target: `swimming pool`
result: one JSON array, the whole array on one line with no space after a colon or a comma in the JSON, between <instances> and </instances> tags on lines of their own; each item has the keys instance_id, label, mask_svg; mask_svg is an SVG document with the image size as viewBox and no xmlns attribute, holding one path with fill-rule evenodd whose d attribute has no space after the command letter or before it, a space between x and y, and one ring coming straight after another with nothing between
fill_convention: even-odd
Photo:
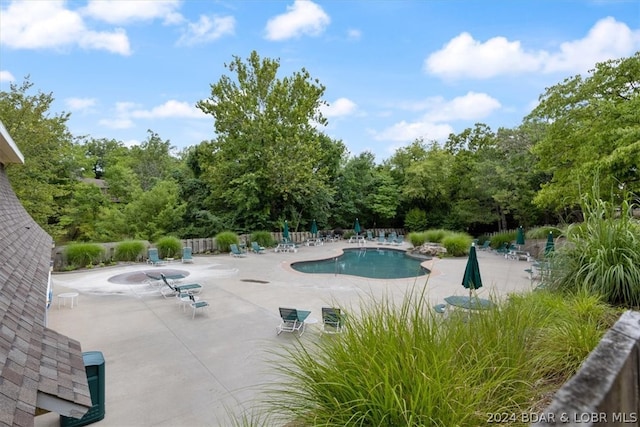
<instances>
[{"instance_id":1,"label":"swimming pool","mask_svg":"<svg viewBox=\"0 0 640 427\"><path fill-rule=\"evenodd\" d=\"M343 255L322 260L297 262L290 264L293 269L304 273L325 274L341 274L380 279L393 279L414 277L429 274L428 270L420 265L423 260L416 259L406 255L405 251L400 250L377 248L360 248L356 249L345 249Z\"/></svg>"}]
</instances>

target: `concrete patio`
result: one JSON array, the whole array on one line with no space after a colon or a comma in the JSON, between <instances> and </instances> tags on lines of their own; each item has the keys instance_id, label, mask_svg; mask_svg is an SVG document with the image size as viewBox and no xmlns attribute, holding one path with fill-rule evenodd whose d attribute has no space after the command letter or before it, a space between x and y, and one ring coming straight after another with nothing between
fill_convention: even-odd
<instances>
[{"instance_id":1,"label":"concrete patio","mask_svg":"<svg viewBox=\"0 0 640 427\"><path fill-rule=\"evenodd\" d=\"M433 272L428 276L392 280L370 279L344 275L314 275L297 272L290 267L290 262L339 256L344 247L356 247L345 242L334 242L320 246L302 247L295 253L250 254L242 259L226 255L195 256L192 264L173 263L160 267L136 264L53 275L54 295L66 292L79 292L78 305L59 307L55 298L48 315L49 326L80 341L83 351L100 350L105 356L106 379L106 416L98 425L105 426L228 426L236 416L254 412L264 386L277 380L272 366L273 352L293 345L297 338L291 334L275 335L279 320L278 307L283 306L312 310L311 317L320 318L321 306L337 304L357 312L361 302L385 296L400 298L410 289L427 287L427 294L433 304L442 303L448 295L465 295L467 291L460 285L467 259L440 259L423 263ZM198 282L204 287L200 297L211 304L208 311L198 311L193 320L191 308L184 310L174 298L163 298L157 288L148 284L113 283L112 276L164 268L189 272L183 283ZM479 296L501 298L509 293L529 291L532 287L526 270L531 265L523 261L510 260L489 251L477 251L484 287L478 291ZM36 426L59 426L58 414L49 413L36 418ZM302 342L321 339L318 324L308 326ZM389 248L368 242L369 247Z\"/></svg>"}]
</instances>

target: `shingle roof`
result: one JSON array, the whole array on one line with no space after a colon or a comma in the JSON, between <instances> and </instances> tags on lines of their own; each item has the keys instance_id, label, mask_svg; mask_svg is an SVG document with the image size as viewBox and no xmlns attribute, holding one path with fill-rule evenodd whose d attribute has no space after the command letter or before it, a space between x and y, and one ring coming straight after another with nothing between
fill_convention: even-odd
<instances>
[{"instance_id":1,"label":"shingle roof","mask_svg":"<svg viewBox=\"0 0 640 427\"><path fill-rule=\"evenodd\" d=\"M85 372L80 343L45 327L46 297L51 255L52 239L26 212L11 188L4 166L0 163L0 425L33 426L38 392L91 408L91 400Z\"/></svg>"}]
</instances>

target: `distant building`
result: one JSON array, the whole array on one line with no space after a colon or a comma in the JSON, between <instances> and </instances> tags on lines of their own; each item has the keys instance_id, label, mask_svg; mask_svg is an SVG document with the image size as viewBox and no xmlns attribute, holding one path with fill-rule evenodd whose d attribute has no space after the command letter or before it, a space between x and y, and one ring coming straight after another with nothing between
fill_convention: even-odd
<instances>
[{"instance_id":1,"label":"distant building","mask_svg":"<svg viewBox=\"0 0 640 427\"><path fill-rule=\"evenodd\" d=\"M52 238L33 220L20 203L12 189L5 171L5 165L12 163L24 164L24 158L0 121L0 425L23 426L33 426L35 416L41 413L50 412L80 418L91 408L92 404L86 376L81 347L79 342L47 328L46 316L50 269Z\"/></svg>"}]
</instances>

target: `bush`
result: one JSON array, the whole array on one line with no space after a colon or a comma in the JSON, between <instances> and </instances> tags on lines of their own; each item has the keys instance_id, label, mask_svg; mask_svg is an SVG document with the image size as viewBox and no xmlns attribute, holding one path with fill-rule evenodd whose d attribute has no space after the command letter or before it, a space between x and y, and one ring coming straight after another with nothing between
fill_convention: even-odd
<instances>
[{"instance_id":1,"label":"bush","mask_svg":"<svg viewBox=\"0 0 640 427\"><path fill-rule=\"evenodd\" d=\"M429 229L424 232L426 237L427 241L434 243L442 243L444 237L448 234L449 234L449 231L442 229Z\"/></svg>"},{"instance_id":2,"label":"bush","mask_svg":"<svg viewBox=\"0 0 640 427\"><path fill-rule=\"evenodd\" d=\"M493 235L490 240L491 242L491 246L493 249L497 249L506 244L508 245L515 241L517 236L517 232L504 232Z\"/></svg>"},{"instance_id":3,"label":"bush","mask_svg":"<svg viewBox=\"0 0 640 427\"><path fill-rule=\"evenodd\" d=\"M230 252L230 244L239 244L239 238L237 234L233 232L229 231L223 231L215 236L217 248L220 252Z\"/></svg>"},{"instance_id":4,"label":"bush","mask_svg":"<svg viewBox=\"0 0 640 427\"><path fill-rule=\"evenodd\" d=\"M264 247L269 247L274 246L276 242L273 238L271 233L267 231L256 231L251 234L251 241L257 242L259 246Z\"/></svg>"},{"instance_id":5,"label":"bush","mask_svg":"<svg viewBox=\"0 0 640 427\"><path fill-rule=\"evenodd\" d=\"M426 234L423 232L412 232L408 234L408 239L411 244L416 248L421 246L427 241Z\"/></svg>"},{"instance_id":6,"label":"bush","mask_svg":"<svg viewBox=\"0 0 640 427\"><path fill-rule=\"evenodd\" d=\"M514 297L482 315L452 315L444 322L436 318L425 295L410 295L398 304L390 299L365 303L359 316L348 316L348 328L339 336L285 349L281 361L276 361L277 371L283 375L283 381L269 388L267 403L272 410L271 415L284 417L294 425L321 425L325 426L368 425L418 426L487 425L487 414L535 412L546 403L551 392L569 378L615 320L617 313L596 300L579 295L567 297L541 291ZM565 338L563 331L572 334Z\"/></svg>"},{"instance_id":7,"label":"bush","mask_svg":"<svg viewBox=\"0 0 640 427\"><path fill-rule=\"evenodd\" d=\"M354 236L355 236L356 233L353 230L343 231L342 238L345 239L349 239Z\"/></svg>"},{"instance_id":8,"label":"bush","mask_svg":"<svg viewBox=\"0 0 640 427\"><path fill-rule=\"evenodd\" d=\"M574 293L583 288L590 293L602 297L607 303L629 307L640 307L640 225L633 216L633 205L627 201L623 202L621 208L594 196L585 196L582 202L584 220L582 224L570 225L565 233L566 243L552 255L551 280L550 287Z\"/></svg>"},{"instance_id":9,"label":"bush","mask_svg":"<svg viewBox=\"0 0 640 427\"><path fill-rule=\"evenodd\" d=\"M119 261L136 261L138 257L144 254L145 248L145 244L141 241L125 241L117 244L115 250L115 259Z\"/></svg>"},{"instance_id":10,"label":"bush","mask_svg":"<svg viewBox=\"0 0 640 427\"><path fill-rule=\"evenodd\" d=\"M450 232L445 235L442 239L442 245L447 251L447 255L454 256L463 256L467 254L471 245L473 240L471 236L466 233L454 232Z\"/></svg>"},{"instance_id":11,"label":"bush","mask_svg":"<svg viewBox=\"0 0 640 427\"><path fill-rule=\"evenodd\" d=\"M68 245L65 249L65 253L68 264L78 267L84 267L90 265L97 264L102 261L105 251L104 247L102 245L90 243L75 243Z\"/></svg>"},{"instance_id":12,"label":"bush","mask_svg":"<svg viewBox=\"0 0 640 427\"><path fill-rule=\"evenodd\" d=\"M180 256L182 249L182 244L181 240L176 237L171 236L167 236L159 239L155 244L158 250L159 256L161 258L174 258Z\"/></svg>"},{"instance_id":13,"label":"bush","mask_svg":"<svg viewBox=\"0 0 640 427\"><path fill-rule=\"evenodd\" d=\"M428 224L426 212L418 208L413 208L406 213L404 227L409 231L418 231L425 230Z\"/></svg>"}]
</instances>

